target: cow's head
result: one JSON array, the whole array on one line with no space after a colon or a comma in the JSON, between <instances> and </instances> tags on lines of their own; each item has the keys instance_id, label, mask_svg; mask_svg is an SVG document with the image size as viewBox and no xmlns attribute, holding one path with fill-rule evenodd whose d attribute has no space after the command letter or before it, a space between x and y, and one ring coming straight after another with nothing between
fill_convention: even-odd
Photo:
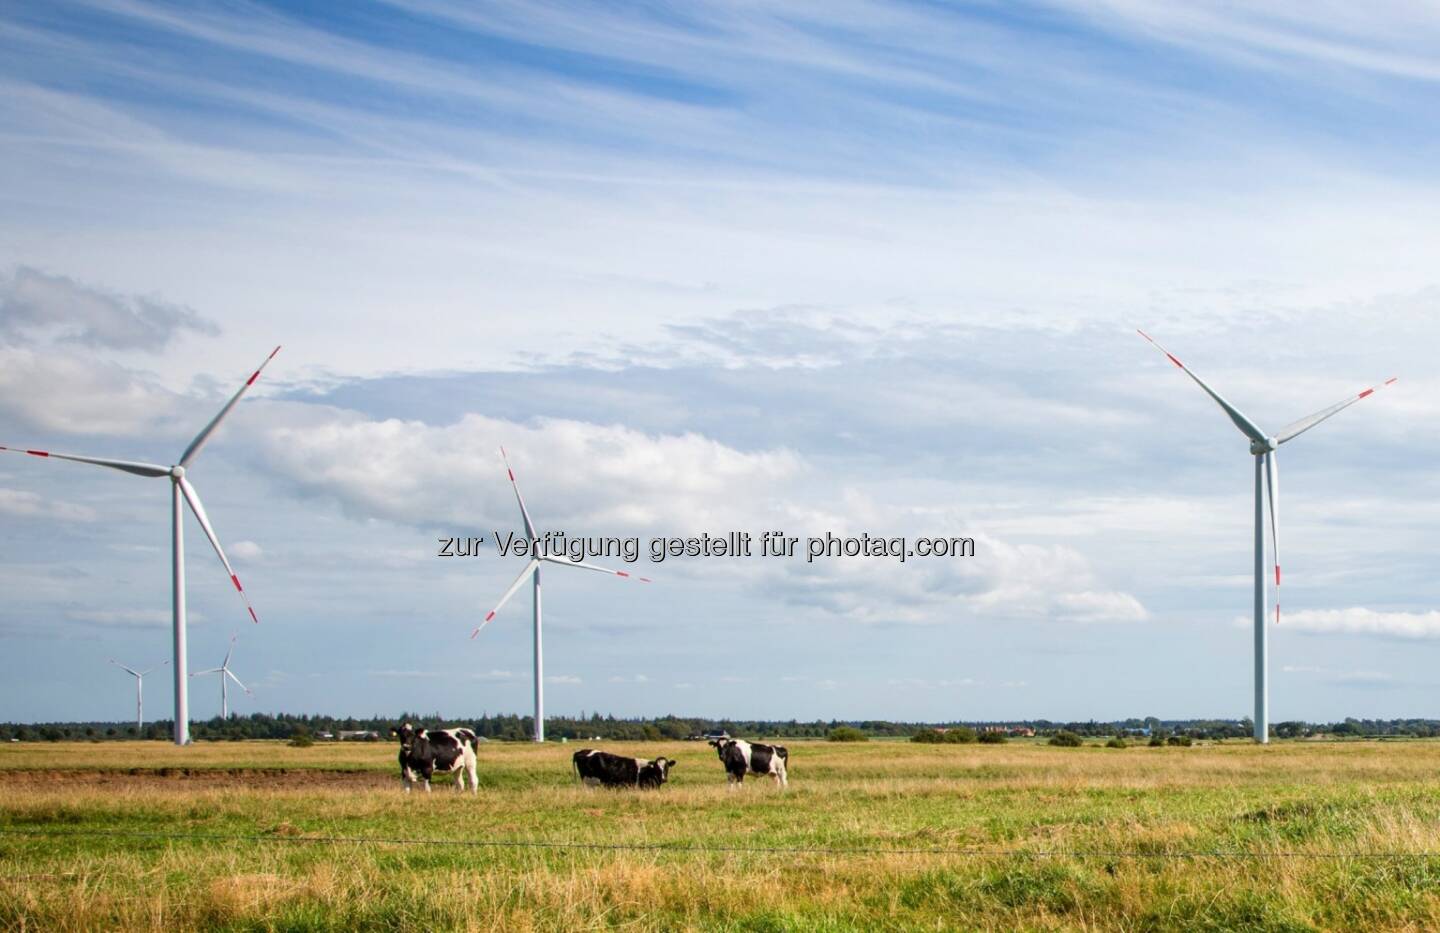
<instances>
[{"instance_id":1,"label":"cow's head","mask_svg":"<svg viewBox=\"0 0 1440 933\"><path fill-rule=\"evenodd\" d=\"M675 761L664 757L660 757L642 765L639 771L637 784L643 787L657 787L664 784L668 779L668 771L675 765Z\"/></svg>"},{"instance_id":2,"label":"cow's head","mask_svg":"<svg viewBox=\"0 0 1440 933\"><path fill-rule=\"evenodd\" d=\"M726 750L730 745L734 744L735 740L727 737L718 739L710 740L708 744L716 749L718 757L723 760L725 757Z\"/></svg>"},{"instance_id":3,"label":"cow's head","mask_svg":"<svg viewBox=\"0 0 1440 933\"><path fill-rule=\"evenodd\" d=\"M412 748L415 738L419 732L412 724L406 722L391 734L398 736L402 750L408 751Z\"/></svg>"}]
</instances>

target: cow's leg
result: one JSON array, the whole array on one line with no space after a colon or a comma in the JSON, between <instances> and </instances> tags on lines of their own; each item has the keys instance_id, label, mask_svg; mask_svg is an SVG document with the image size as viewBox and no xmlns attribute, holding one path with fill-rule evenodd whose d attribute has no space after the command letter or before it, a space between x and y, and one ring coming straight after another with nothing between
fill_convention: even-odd
<instances>
[{"instance_id":1,"label":"cow's leg","mask_svg":"<svg viewBox=\"0 0 1440 933\"><path fill-rule=\"evenodd\" d=\"M477 765L476 759L472 752L467 764L467 768L469 775L472 793L474 795L478 795L478 788Z\"/></svg>"},{"instance_id":2,"label":"cow's leg","mask_svg":"<svg viewBox=\"0 0 1440 933\"><path fill-rule=\"evenodd\" d=\"M425 778L424 784L425 790L427 794L431 793L431 783L429 778Z\"/></svg>"}]
</instances>

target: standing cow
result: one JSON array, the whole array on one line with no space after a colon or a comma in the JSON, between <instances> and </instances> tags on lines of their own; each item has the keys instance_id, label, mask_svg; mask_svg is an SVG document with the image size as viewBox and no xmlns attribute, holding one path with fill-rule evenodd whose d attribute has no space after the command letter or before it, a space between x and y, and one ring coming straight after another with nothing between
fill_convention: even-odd
<instances>
[{"instance_id":1,"label":"standing cow","mask_svg":"<svg viewBox=\"0 0 1440 933\"><path fill-rule=\"evenodd\" d=\"M435 772L457 772L457 793L465 790L465 776L468 771L472 792L478 794L477 763L475 749L477 742L476 733L466 728L435 730L418 729L407 722L396 731L400 741L399 763L405 791L409 793L413 784L422 782L427 793L431 791L430 781Z\"/></svg>"},{"instance_id":2,"label":"standing cow","mask_svg":"<svg viewBox=\"0 0 1440 933\"><path fill-rule=\"evenodd\" d=\"M746 773L771 776L783 788L788 787L787 769L788 751L784 746L774 746L723 737L708 742L714 747L727 772L727 780L732 786L743 783Z\"/></svg>"},{"instance_id":3,"label":"standing cow","mask_svg":"<svg viewBox=\"0 0 1440 933\"><path fill-rule=\"evenodd\" d=\"M621 756L606 752L590 749L583 749L572 755L572 763L577 777L588 786L628 786L642 788L656 788L668 781L668 771L676 764L673 760L663 757L650 760Z\"/></svg>"}]
</instances>

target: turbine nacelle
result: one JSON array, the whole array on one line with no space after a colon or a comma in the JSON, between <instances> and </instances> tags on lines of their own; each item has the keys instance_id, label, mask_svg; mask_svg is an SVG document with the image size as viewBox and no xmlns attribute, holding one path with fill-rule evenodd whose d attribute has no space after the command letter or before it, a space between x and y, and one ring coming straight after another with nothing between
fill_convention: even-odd
<instances>
[{"instance_id":1,"label":"turbine nacelle","mask_svg":"<svg viewBox=\"0 0 1440 933\"><path fill-rule=\"evenodd\" d=\"M1259 456L1277 450L1280 442L1274 437L1265 437L1265 438L1251 441L1250 448L1251 454Z\"/></svg>"}]
</instances>

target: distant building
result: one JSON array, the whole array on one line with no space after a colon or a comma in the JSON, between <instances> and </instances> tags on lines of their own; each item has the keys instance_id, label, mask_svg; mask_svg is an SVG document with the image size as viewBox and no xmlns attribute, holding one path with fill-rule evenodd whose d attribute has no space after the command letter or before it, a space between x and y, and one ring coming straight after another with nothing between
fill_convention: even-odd
<instances>
[{"instance_id":1,"label":"distant building","mask_svg":"<svg viewBox=\"0 0 1440 933\"><path fill-rule=\"evenodd\" d=\"M340 741L377 741L381 738L378 732L371 730L342 730L337 733Z\"/></svg>"}]
</instances>

